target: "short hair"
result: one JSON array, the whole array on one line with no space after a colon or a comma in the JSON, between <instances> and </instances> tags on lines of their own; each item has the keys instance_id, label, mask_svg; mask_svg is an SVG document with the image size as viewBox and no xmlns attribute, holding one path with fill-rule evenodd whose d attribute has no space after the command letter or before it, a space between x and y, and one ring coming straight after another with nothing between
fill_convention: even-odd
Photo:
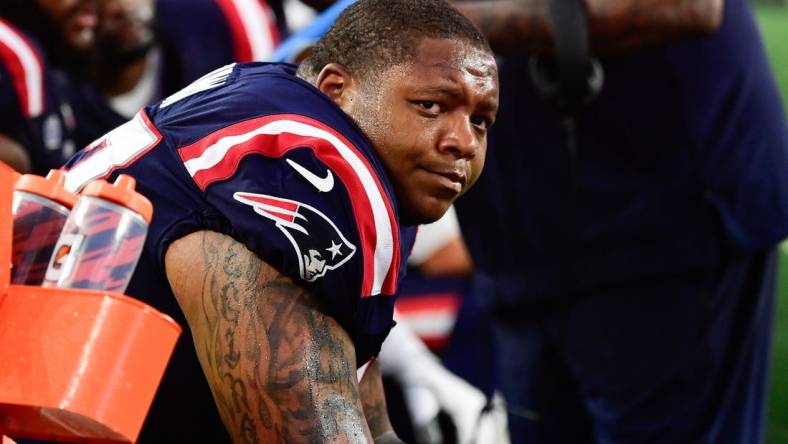
<instances>
[{"instance_id":1,"label":"short hair","mask_svg":"<svg viewBox=\"0 0 788 444\"><path fill-rule=\"evenodd\" d=\"M492 54L488 41L475 26L446 0L359 0L344 10L329 30L316 44L310 56L300 64L298 75L313 83L321 69L329 63L340 63L353 74L365 75L383 72L386 68L412 61L422 38L445 38L465 41Z\"/></svg>"}]
</instances>

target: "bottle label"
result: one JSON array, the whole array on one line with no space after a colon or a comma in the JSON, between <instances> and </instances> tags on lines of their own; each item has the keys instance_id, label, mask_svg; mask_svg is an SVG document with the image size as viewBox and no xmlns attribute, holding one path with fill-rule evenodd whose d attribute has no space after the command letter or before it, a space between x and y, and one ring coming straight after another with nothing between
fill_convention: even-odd
<instances>
[{"instance_id":1,"label":"bottle label","mask_svg":"<svg viewBox=\"0 0 788 444\"><path fill-rule=\"evenodd\" d=\"M51 258L45 277L46 284L56 284L62 277L67 278L73 273L74 266L77 254L75 254L80 248L86 236L76 233L63 233L58 240Z\"/></svg>"}]
</instances>

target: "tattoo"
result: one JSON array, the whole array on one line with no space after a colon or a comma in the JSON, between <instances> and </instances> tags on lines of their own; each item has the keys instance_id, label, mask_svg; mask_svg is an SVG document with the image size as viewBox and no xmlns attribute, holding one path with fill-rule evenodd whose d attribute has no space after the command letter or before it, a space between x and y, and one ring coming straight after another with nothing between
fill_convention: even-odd
<instances>
[{"instance_id":1,"label":"tattoo","mask_svg":"<svg viewBox=\"0 0 788 444\"><path fill-rule=\"evenodd\" d=\"M723 0L585 0L592 48L599 54L612 54L710 33L716 30L722 19ZM482 0L478 1L455 3L456 7L472 21L488 39L494 50L499 54L530 53L546 53L552 50L552 32L547 13L548 0Z\"/></svg>"},{"instance_id":2,"label":"tattoo","mask_svg":"<svg viewBox=\"0 0 788 444\"><path fill-rule=\"evenodd\" d=\"M184 244L199 242L200 257L195 257L186 247L180 256L174 242L167 256L167 273L175 293L187 317L199 358L224 423L236 443L278 442L299 443L366 443L372 440L365 423L356 379L354 348L346 332L330 317L324 314L316 298L265 263L232 238L217 233L202 231L184 238ZM202 278L199 285L191 280L171 277L180 273L187 276L199 273ZM192 299L200 306L188 310Z\"/></svg>"},{"instance_id":3,"label":"tattoo","mask_svg":"<svg viewBox=\"0 0 788 444\"><path fill-rule=\"evenodd\" d=\"M474 23L487 38L495 51L502 54L515 53L525 51L542 53L547 51L551 46L550 28L547 21L547 0L483 0L458 3L454 3L456 7Z\"/></svg>"},{"instance_id":4,"label":"tattoo","mask_svg":"<svg viewBox=\"0 0 788 444\"><path fill-rule=\"evenodd\" d=\"M589 25L593 46L600 52L607 53L618 52L650 46L711 33L717 29L722 19L723 0L586 0L590 20Z\"/></svg>"},{"instance_id":5,"label":"tattoo","mask_svg":"<svg viewBox=\"0 0 788 444\"><path fill-rule=\"evenodd\" d=\"M363 407L372 436L377 438L389 432L392 432L392 426L389 420L382 381L379 369L379 365L376 360L368 368L365 375L359 385Z\"/></svg>"}]
</instances>

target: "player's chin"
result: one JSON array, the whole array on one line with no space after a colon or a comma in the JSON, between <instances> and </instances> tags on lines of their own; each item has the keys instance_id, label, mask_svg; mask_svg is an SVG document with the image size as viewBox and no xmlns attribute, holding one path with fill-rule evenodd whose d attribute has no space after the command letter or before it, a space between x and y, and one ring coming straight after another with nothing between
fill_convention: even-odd
<instances>
[{"instance_id":1,"label":"player's chin","mask_svg":"<svg viewBox=\"0 0 788 444\"><path fill-rule=\"evenodd\" d=\"M426 224L434 222L441 218L446 212L457 197L450 197L421 196L406 200L400 204L400 219L403 225L411 225Z\"/></svg>"}]
</instances>

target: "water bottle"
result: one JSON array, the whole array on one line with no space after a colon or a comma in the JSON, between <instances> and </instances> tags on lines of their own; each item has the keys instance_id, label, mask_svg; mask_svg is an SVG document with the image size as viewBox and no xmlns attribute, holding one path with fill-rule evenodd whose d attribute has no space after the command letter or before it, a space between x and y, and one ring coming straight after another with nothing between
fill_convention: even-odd
<instances>
[{"instance_id":1,"label":"water bottle","mask_svg":"<svg viewBox=\"0 0 788 444\"><path fill-rule=\"evenodd\" d=\"M65 177L61 171L51 170L46 178L35 175L22 175L17 181L14 188L12 203L13 231L11 283L19 285L41 285L52 253L71 210L78 197L64 188Z\"/></svg>"},{"instance_id":2,"label":"water bottle","mask_svg":"<svg viewBox=\"0 0 788 444\"><path fill-rule=\"evenodd\" d=\"M100 179L88 184L82 192L67 221L49 262L43 286L50 287L103 290L122 293L126 288L142 251L153 210L151 202L135 190L136 181L132 177L120 174L113 184Z\"/></svg>"}]
</instances>

